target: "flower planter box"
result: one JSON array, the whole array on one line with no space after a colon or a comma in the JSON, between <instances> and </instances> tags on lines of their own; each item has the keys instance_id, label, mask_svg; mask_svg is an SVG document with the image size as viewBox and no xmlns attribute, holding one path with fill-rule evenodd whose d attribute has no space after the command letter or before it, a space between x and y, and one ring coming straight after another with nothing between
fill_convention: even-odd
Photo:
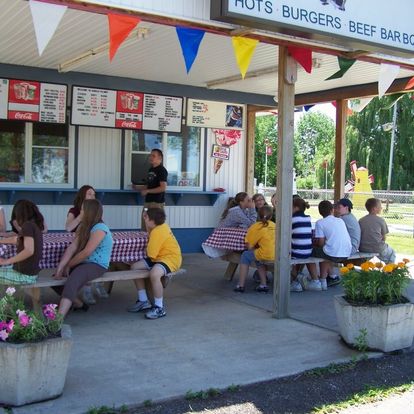
<instances>
[{"instance_id":1,"label":"flower planter box","mask_svg":"<svg viewBox=\"0 0 414 414\"><path fill-rule=\"evenodd\" d=\"M385 306L380 305L376 306L355 306L348 303L341 294L334 297L334 303L340 335L346 343L352 346L356 346L356 338L361 335L361 329L367 330L367 345L370 350L380 350L384 352L389 352L405 348L412 346L414 337L414 304L410 303Z\"/></svg>"},{"instance_id":2,"label":"flower planter box","mask_svg":"<svg viewBox=\"0 0 414 414\"><path fill-rule=\"evenodd\" d=\"M13 406L19 406L34 402L55 398L62 394L72 345L70 325L63 325L61 337L47 339L41 342L16 344L4 342L0 343L0 403Z\"/></svg>"}]
</instances>

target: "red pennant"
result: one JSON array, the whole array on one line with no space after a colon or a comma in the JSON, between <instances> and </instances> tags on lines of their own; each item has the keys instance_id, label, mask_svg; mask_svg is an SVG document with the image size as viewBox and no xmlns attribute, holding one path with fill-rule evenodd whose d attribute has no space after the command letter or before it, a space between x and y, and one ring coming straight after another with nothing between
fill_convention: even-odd
<instances>
[{"instance_id":1,"label":"red pennant","mask_svg":"<svg viewBox=\"0 0 414 414\"><path fill-rule=\"evenodd\" d=\"M110 42L109 55L110 60L111 62L118 49L122 43L128 36L141 20L140 18L130 16L113 14L109 13L108 15L107 13L109 25L109 44Z\"/></svg>"},{"instance_id":2,"label":"red pennant","mask_svg":"<svg viewBox=\"0 0 414 414\"><path fill-rule=\"evenodd\" d=\"M288 46L288 51L291 56L304 68L306 72L311 73L312 69L312 50L306 48L302 48L293 46Z\"/></svg>"},{"instance_id":3,"label":"red pennant","mask_svg":"<svg viewBox=\"0 0 414 414\"><path fill-rule=\"evenodd\" d=\"M407 84L404 89L405 90L413 89L414 87L414 77L412 77Z\"/></svg>"}]
</instances>

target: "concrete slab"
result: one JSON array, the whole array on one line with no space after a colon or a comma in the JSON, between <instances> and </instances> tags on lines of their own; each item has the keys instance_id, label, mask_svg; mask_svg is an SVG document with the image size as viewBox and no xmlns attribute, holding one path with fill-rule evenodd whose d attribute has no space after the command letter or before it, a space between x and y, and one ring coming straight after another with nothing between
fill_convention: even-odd
<instances>
[{"instance_id":1,"label":"concrete slab","mask_svg":"<svg viewBox=\"0 0 414 414\"><path fill-rule=\"evenodd\" d=\"M55 400L13 409L15 414L68 413L83 413L93 407L131 405L183 395L187 392L226 387L233 384L245 384L285 376L313 368L351 359L356 354L341 343L332 320L335 316L331 299L334 293L331 289L324 293L307 292L291 296L292 317L307 319L311 324L294 319L277 320L271 317L272 295L254 293L252 281L244 295L232 292L232 284L223 279L226 262L208 259L204 254L185 255L184 266L188 273L173 280L166 290L167 317L153 321L145 320L143 314L132 314L125 311L126 306L135 300L136 294L132 282L117 282L109 299L102 299L86 313L72 313L66 318L72 329L74 343L63 395ZM56 301L57 297L52 291L45 296L45 301Z\"/></svg>"}]
</instances>

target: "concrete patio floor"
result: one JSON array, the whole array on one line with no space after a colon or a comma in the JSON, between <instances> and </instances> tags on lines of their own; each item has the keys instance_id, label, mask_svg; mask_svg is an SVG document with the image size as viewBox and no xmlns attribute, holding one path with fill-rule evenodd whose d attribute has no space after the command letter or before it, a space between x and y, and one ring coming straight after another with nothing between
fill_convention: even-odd
<instances>
[{"instance_id":1,"label":"concrete patio floor","mask_svg":"<svg viewBox=\"0 0 414 414\"><path fill-rule=\"evenodd\" d=\"M342 292L338 285L325 292L292 293L290 297L290 318L282 320L272 318L272 295L254 292L254 283L250 278L244 294L233 293L233 283L223 279L226 262L209 259L203 254L189 254L184 256L183 266L188 273L173 279L165 292L167 317L153 321L145 320L144 315L127 313L125 307L135 300L136 293L132 281L116 283L109 299L102 299L86 313L71 313L66 320L73 330L73 348L63 396L54 400L12 409L15 414L63 413L68 414L86 413L91 407L137 405L149 400L156 401L186 394L186 392L228 387L233 384L246 384L294 374L305 370L351 359L356 354L339 340L333 306L333 296ZM59 298L52 291L44 293L44 301L56 302ZM410 285L410 295L414 300L414 286Z\"/></svg>"}]
</instances>

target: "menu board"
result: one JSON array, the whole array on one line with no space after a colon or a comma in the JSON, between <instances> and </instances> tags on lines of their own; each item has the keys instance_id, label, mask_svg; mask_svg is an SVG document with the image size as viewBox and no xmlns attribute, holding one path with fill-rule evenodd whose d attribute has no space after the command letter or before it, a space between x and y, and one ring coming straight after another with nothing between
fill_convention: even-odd
<instances>
[{"instance_id":1,"label":"menu board","mask_svg":"<svg viewBox=\"0 0 414 414\"><path fill-rule=\"evenodd\" d=\"M183 100L179 97L164 96L158 95L145 94L144 99L144 110L143 129L150 130L180 132L181 130L182 106Z\"/></svg>"},{"instance_id":2,"label":"menu board","mask_svg":"<svg viewBox=\"0 0 414 414\"><path fill-rule=\"evenodd\" d=\"M202 100L188 99L187 112L187 126L193 126L226 129L243 129L244 117L244 105Z\"/></svg>"},{"instance_id":3,"label":"menu board","mask_svg":"<svg viewBox=\"0 0 414 414\"><path fill-rule=\"evenodd\" d=\"M157 95L145 94L139 92L127 91L121 91L84 87L74 86L72 96L72 108L71 123L78 125L118 128L137 129L144 129L160 131L181 132L182 107L182 98Z\"/></svg>"},{"instance_id":4,"label":"menu board","mask_svg":"<svg viewBox=\"0 0 414 414\"><path fill-rule=\"evenodd\" d=\"M0 79L0 119L24 120L34 122L61 123L65 123L66 119L67 86L58 84L45 83L34 81L27 81L11 79Z\"/></svg>"}]
</instances>

